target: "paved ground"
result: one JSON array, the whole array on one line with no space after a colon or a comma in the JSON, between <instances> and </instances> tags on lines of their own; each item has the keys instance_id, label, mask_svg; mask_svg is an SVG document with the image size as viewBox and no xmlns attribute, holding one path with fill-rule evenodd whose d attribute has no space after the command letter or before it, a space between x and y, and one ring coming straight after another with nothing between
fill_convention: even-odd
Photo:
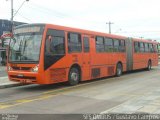
<instances>
[{"instance_id":1,"label":"paved ground","mask_svg":"<svg viewBox=\"0 0 160 120\"><path fill-rule=\"evenodd\" d=\"M160 71L160 66L150 71L137 71L133 73L127 73L120 77L114 77L96 80L89 82L84 82L76 86L71 87L64 84L48 85L32 85L16 87L12 88L0 89L0 113L30 113L34 114L39 113L49 113L53 114L58 113L58 114L67 113L122 113L135 113L139 112L148 113L160 113Z\"/></svg>"},{"instance_id":2,"label":"paved ground","mask_svg":"<svg viewBox=\"0 0 160 120\"><path fill-rule=\"evenodd\" d=\"M0 77L8 76L7 75L6 70L6 66L0 66Z\"/></svg>"},{"instance_id":3,"label":"paved ground","mask_svg":"<svg viewBox=\"0 0 160 120\"><path fill-rule=\"evenodd\" d=\"M22 85L22 84L15 82L9 81L8 78L6 70L6 66L0 66L0 89L5 88L17 86Z\"/></svg>"}]
</instances>

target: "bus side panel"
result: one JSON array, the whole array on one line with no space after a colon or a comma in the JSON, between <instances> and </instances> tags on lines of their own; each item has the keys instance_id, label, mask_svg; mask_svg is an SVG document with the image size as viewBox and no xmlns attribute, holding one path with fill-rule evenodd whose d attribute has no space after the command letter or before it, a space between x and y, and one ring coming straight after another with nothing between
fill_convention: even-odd
<instances>
[{"instance_id":1,"label":"bus side panel","mask_svg":"<svg viewBox=\"0 0 160 120\"><path fill-rule=\"evenodd\" d=\"M134 70L138 69L145 68L147 64L145 63L147 63L145 59L146 59L146 55L145 57L144 53L134 53L133 58L134 64L133 68Z\"/></svg>"},{"instance_id":2,"label":"bus side panel","mask_svg":"<svg viewBox=\"0 0 160 120\"><path fill-rule=\"evenodd\" d=\"M158 53L153 53L152 56L152 66L158 66Z\"/></svg>"},{"instance_id":3,"label":"bus side panel","mask_svg":"<svg viewBox=\"0 0 160 120\"><path fill-rule=\"evenodd\" d=\"M91 78L93 79L102 77L111 76L115 75L116 70L116 66L118 62L122 62L123 66L123 71L126 71L126 55L125 51L124 53L117 52L105 53L98 53L96 50L95 39L93 42L92 40L92 45L94 49L92 50L93 52L91 54Z\"/></svg>"},{"instance_id":4,"label":"bus side panel","mask_svg":"<svg viewBox=\"0 0 160 120\"><path fill-rule=\"evenodd\" d=\"M135 70L139 69L146 68L148 67L148 63L150 59L152 63L152 66L158 66L158 54L156 53L150 53L146 52L140 53L141 52L137 53L134 52L133 55L133 64L134 62L133 69Z\"/></svg>"},{"instance_id":5,"label":"bus side panel","mask_svg":"<svg viewBox=\"0 0 160 120\"><path fill-rule=\"evenodd\" d=\"M50 67L45 71L45 78L48 82L49 80L49 83L55 83L68 81L68 74L70 69L72 65L77 64L81 66L82 64L82 54L66 54L66 56L65 56L61 59L59 60Z\"/></svg>"},{"instance_id":6,"label":"bus side panel","mask_svg":"<svg viewBox=\"0 0 160 120\"><path fill-rule=\"evenodd\" d=\"M82 48L83 52L82 51L83 56L82 54L83 58L82 61L83 59L81 70L82 68L81 75L81 81L90 80L91 78L91 55L93 51L94 47L93 49L93 43L92 42L94 39L89 35L82 35L82 46L83 50ZM85 52L84 49L85 49L84 46L84 41L83 41L85 36L86 37L87 37L89 41L89 52Z\"/></svg>"},{"instance_id":7,"label":"bus side panel","mask_svg":"<svg viewBox=\"0 0 160 120\"><path fill-rule=\"evenodd\" d=\"M55 83L68 81L68 77L69 71L72 66L72 65L76 64L80 66L81 69L82 67L81 68L82 64L82 59L83 55L80 51L80 53L68 53L68 45L67 32L65 32L65 49L66 53L62 58L58 60L51 66L45 71L45 80L49 82L47 83Z\"/></svg>"}]
</instances>

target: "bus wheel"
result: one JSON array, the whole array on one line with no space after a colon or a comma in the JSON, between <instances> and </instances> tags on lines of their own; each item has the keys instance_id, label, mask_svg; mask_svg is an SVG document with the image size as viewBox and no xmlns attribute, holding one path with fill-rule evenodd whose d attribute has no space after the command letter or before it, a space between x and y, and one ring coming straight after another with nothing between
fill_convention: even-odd
<instances>
[{"instance_id":1,"label":"bus wheel","mask_svg":"<svg viewBox=\"0 0 160 120\"><path fill-rule=\"evenodd\" d=\"M118 63L116 69L116 76L119 77L121 76L123 71L122 64L120 63Z\"/></svg>"},{"instance_id":2,"label":"bus wheel","mask_svg":"<svg viewBox=\"0 0 160 120\"><path fill-rule=\"evenodd\" d=\"M74 67L70 69L69 73L69 77L68 82L69 80L69 85L73 85L71 86L78 84L80 80L80 73L78 69L79 68Z\"/></svg>"},{"instance_id":3,"label":"bus wheel","mask_svg":"<svg viewBox=\"0 0 160 120\"><path fill-rule=\"evenodd\" d=\"M152 63L150 59L148 62L147 70L150 71L152 68Z\"/></svg>"}]
</instances>

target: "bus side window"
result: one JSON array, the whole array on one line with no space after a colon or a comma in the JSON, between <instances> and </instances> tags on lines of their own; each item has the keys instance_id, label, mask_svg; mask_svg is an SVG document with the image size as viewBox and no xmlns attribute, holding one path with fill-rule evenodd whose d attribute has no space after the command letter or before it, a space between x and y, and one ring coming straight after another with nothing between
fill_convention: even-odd
<instances>
[{"instance_id":1,"label":"bus side window","mask_svg":"<svg viewBox=\"0 0 160 120\"><path fill-rule=\"evenodd\" d=\"M160 54L160 44L157 45L158 51Z\"/></svg>"},{"instance_id":2,"label":"bus side window","mask_svg":"<svg viewBox=\"0 0 160 120\"><path fill-rule=\"evenodd\" d=\"M105 52L113 52L113 40L110 38L105 38L105 42L104 40L105 44Z\"/></svg>"},{"instance_id":3,"label":"bus side window","mask_svg":"<svg viewBox=\"0 0 160 120\"><path fill-rule=\"evenodd\" d=\"M46 39L45 48L45 54L48 55L54 55L65 54L65 32L61 30L50 29L50 27L47 31Z\"/></svg>"},{"instance_id":4,"label":"bus side window","mask_svg":"<svg viewBox=\"0 0 160 120\"><path fill-rule=\"evenodd\" d=\"M157 45L154 45L154 52L158 53L156 52L158 52L158 49Z\"/></svg>"},{"instance_id":5,"label":"bus side window","mask_svg":"<svg viewBox=\"0 0 160 120\"><path fill-rule=\"evenodd\" d=\"M55 54L65 54L65 48L64 41L64 37L62 37L56 36L58 37L54 36L49 36L51 35L47 36L46 43L46 48L45 46L46 52L46 54L54 55Z\"/></svg>"},{"instance_id":6,"label":"bus side window","mask_svg":"<svg viewBox=\"0 0 160 120\"><path fill-rule=\"evenodd\" d=\"M121 52L125 52L125 40L120 40L120 44L119 51Z\"/></svg>"},{"instance_id":7,"label":"bus side window","mask_svg":"<svg viewBox=\"0 0 160 120\"><path fill-rule=\"evenodd\" d=\"M51 53L50 47L52 46L50 46L52 38L51 35L48 35L46 38L45 51L48 55L49 54Z\"/></svg>"},{"instance_id":8,"label":"bus side window","mask_svg":"<svg viewBox=\"0 0 160 120\"><path fill-rule=\"evenodd\" d=\"M57 54L55 55L59 54L62 55L60 54L65 54L65 48L64 41L64 37L59 36L56 36L52 37L50 45L51 47L50 48L51 54Z\"/></svg>"},{"instance_id":9,"label":"bus side window","mask_svg":"<svg viewBox=\"0 0 160 120\"><path fill-rule=\"evenodd\" d=\"M152 53L154 52L153 45L154 44L149 43L149 52Z\"/></svg>"},{"instance_id":10,"label":"bus side window","mask_svg":"<svg viewBox=\"0 0 160 120\"><path fill-rule=\"evenodd\" d=\"M82 51L82 44L81 39L81 35L77 33L68 33L68 52L71 53L78 52L78 53Z\"/></svg>"},{"instance_id":11,"label":"bus side window","mask_svg":"<svg viewBox=\"0 0 160 120\"><path fill-rule=\"evenodd\" d=\"M114 52L119 52L120 42L120 41L116 39L112 40L114 41Z\"/></svg>"},{"instance_id":12,"label":"bus side window","mask_svg":"<svg viewBox=\"0 0 160 120\"><path fill-rule=\"evenodd\" d=\"M104 38L99 36L97 36L96 39L96 51L99 52L104 52Z\"/></svg>"},{"instance_id":13,"label":"bus side window","mask_svg":"<svg viewBox=\"0 0 160 120\"><path fill-rule=\"evenodd\" d=\"M145 47L145 52L149 52L149 44L148 43L144 43Z\"/></svg>"},{"instance_id":14,"label":"bus side window","mask_svg":"<svg viewBox=\"0 0 160 120\"><path fill-rule=\"evenodd\" d=\"M140 52L143 52L141 53L145 52L144 43L142 42L140 42Z\"/></svg>"},{"instance_id":15,"label":"bus side window","mask_svg":"<svg viewBox=\"0 0 160 120\"><path fill-rule=\"evenodd\" d=\"M84 53L89 52L89 38L88 37L84 37L83 40L84 52L86 52Z\"/></svg>"},{"instance_id":16,"label":"bus side window","mask_svg":"<svg viewBox=\"0 0 160 120\"><path fill-rule=\"evenodd\" d=\"M140 42L134 42L134 49L135 53L139 53L140 52L139 43Z\"/></svg>"}]
</instances>

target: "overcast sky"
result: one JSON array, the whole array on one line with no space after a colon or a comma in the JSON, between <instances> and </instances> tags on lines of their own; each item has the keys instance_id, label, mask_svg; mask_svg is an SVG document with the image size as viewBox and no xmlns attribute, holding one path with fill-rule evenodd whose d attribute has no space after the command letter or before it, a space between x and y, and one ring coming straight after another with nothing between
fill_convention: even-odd
<instances>
[{"instance_id":1,"label":"overcast sky","mask_svg":"<svg viewBox=\"0 0 160 120\"><path fill-rule=\"evenodd\" d=\"M115 34L124 35L130 37L138 37L136 38L142 37L146 39L155 39L160 40L160 14L159 16L160 8L160 0L31 0L25 3L16 15L15 14L14 20L23 22L32 23L49 23L67 26L85 29L103 32L108 32L108 25L105 23L110 21L113 22L112 27L112 33ZM0 0L0 19L10 19L11 13L11 0L5 1L7 0ZM24 0L14 0L14 13L20 7Z\"/></svg>"}]
</instances>

